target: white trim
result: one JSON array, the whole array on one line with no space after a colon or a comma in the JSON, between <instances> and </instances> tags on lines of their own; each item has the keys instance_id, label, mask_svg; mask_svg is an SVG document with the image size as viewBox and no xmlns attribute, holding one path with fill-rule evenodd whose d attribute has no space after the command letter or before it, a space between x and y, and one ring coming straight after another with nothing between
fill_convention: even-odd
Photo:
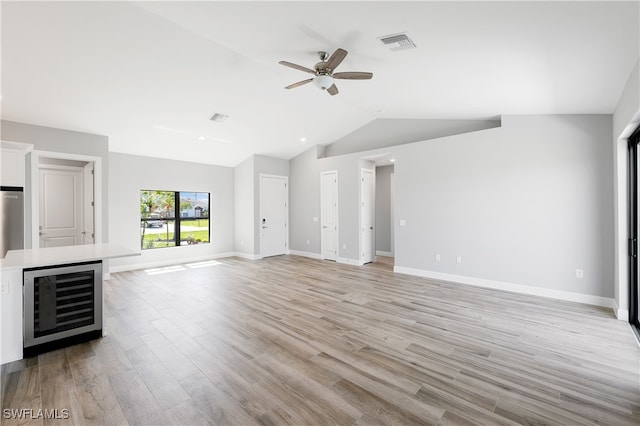
<instances>
[{"instance_id":1,"label":"white trim","mask_svg":"<svg viewBox=\"0 0 640 426\"><path fill-rule=\"evenodd\" d=\"M188 263L199 262L209 260L236 256L241 258L248 255L243 255L233 252L226 252L228 253L212 254L183 258L179 260L175 259L168 259L145 262L138 262L129 264L117 265L109 265L109 274L113 273L136 270L181 264Z\"/></svg>"},{"instance_id":2,"label":"white trim","mask_svg":"<svg viewBox=\"0 0 640 426\"><path fill-rule=\"evenodd\" d=\"M39 237L39 215L40 211L39 188L39 179L40 157L80 161L94 164L94 240L95 244L99 244L103 243L102 232L103 225L102 220L103 203L102 190L102 184L103 180L102 171L102 158L94 156L57 152L34 150L31 153L31 180L30 184L31 206L31 248L38 248L40 244Z\"/></svg>"},{"instance_id":3,"label":"white trim","mask_svg":"<svg viewBox=\"0 0 640 426\"><path fill-rule=\"evenodd\" d=\"M3 148L13 149L21 151L25 154L31 152L35 146L32 144L20 142L17 142L5 140L0 140L0 147Z\"/></svg>"},{"instance_id":4,"label":"white trim","mask_svg":"<svg viewBox=\"0 0 640 426\"><path fill-rule=\"evenodd\" d=\"M322 260L322 255L319 253L306 252L295 250L291 250L290 253L291 255L305 257L320 260Z\"/></svg>"},{"instance_id":5,"label":"white trim","mask_svg":"<svg viewBox=\"0 0 640 426\"><path fill-rule=\"evenodd\" d=\"M382 251L376 250L376 256L389 257L394 257L393 253L389 251Z\"/></svg>"},{"instance_id":6,"label":"white trim","mask_svg":"<svg viewBox=\"0 0 640 426\"><path fill-rule=\"evenodd\" d=\"M338 257L337 259L337 263L347 264L349 265L360 266L364 265L363 261L361 260L352 259L343 257Z\"/></svg>"},{"instance_id":7,"label":"white trim","mask_svg":"<svg viewBox=\"0 0 640 426\"><path fill-rule=\"evenodd\" d=\"M615 313L617 319L628 322L629 320L629 310L627 309L621 309L619 306L618 302L614 299L613 300L613 309Z\"/></svg>"},{"instance_id":8,"label":"white trim","mask_svg":"<svg viewBox=\"0 0 640 426\"><path fill-rule=\"evenodd\" d=\"M224 257L239 257L244 259L253 260L259 260L263 258L260 254L250 254L238 252L234 252L229 255Z\"/></svg>"},{"instance_id":9,"label":"white trim","mask_svg":"<svg viewBox=\"0 0 640 426\"><path fill-rule=\"evenodd\" d=\"M376 178L375 169L371 169L364 167L360 168L360 175L361 181L359 184L359 198L360 204L358 209L359 213L358 228L359 236L358 243L358 261L360 265L365 265L364 252L363 254L364 245L364 236L363 219L364 211L363 207L364 201L363 187L364 179L364 173L371 173L372 197L371 201L372 217L372 226L374 227L371 239L371 247L372 251L375 251L376 230L375 227L375 204ZM375 256L372 252L371 256L372 258L371 262L375 262Z\"/></svg>"},{"instance_id":10,"label":"white trim","mask_svg":"<svg viewBox=\"0 0 640 426\"><path fill-rule=\"evenodd\" d=\"M526 285L504 282L471 277L444 273L409 268L398 266L394 266L394 272L399 273L451 282L455 283L513 292L550 298L575 302L606 307L614 309L614 299L603 297L571 292L537 287Z\"/></svg>"}]
</instances>

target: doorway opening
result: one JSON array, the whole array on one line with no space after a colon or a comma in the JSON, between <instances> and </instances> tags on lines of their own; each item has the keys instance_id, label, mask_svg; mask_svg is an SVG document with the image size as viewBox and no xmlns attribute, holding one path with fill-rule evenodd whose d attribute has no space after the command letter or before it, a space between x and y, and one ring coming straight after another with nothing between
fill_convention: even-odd
<instances>
[{"instance_id":1,"label":"doorway opening","mask_svg":"<svg viewBox=\"0 0 640 426\"><path fill-rule=\"evenodd\" d=\"M640 338L640 289L639 272L640 268L639 259L639 241L638 243L640 219L639 221L640 210L638 192L638 180L640 160L638 156L640 153L638 149L640 142L640 127L634 132L629 139L628 149L629 169L629 237L628 242L629 248L628 252L629 258L629 321L636 335Z\"/></svg>"},{"instance_id":2,"label":"doorway opening","mask_svg":"<svg viewBox=\"0 0 640 426\"><path fill-rule=\"evenodd\" d=\"M51 152L33 151L30 164L31 244L33 248L55 247L75 245L102 243L101 216L101 158L95 157Z\"/></svg>"},{"instance_id":3,"label":"doorway opening","mask_svg":"<svg viewBox=\"0 0 640 426\"><path fill-rule=\"evenodd\" d=\"M377 165L375 171L375 246L376 262L381 262L393 268L395 257L394 208L393 210L394 200L395 173L394 164L385 164L383 165Z\"/></svg>"}]
</instances>

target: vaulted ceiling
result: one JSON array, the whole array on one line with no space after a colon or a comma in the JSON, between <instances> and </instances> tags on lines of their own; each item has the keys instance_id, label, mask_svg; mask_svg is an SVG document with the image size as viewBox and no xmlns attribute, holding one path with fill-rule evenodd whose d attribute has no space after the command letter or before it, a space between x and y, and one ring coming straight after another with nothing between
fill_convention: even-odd
<instances>
[{"instance_id":1,"label":"vaulted ceiling","mask_svg":"<svg viewBox=\"0 0 640 426\"><path fill-rule=\"evenodd\" d=\"M1 83L2 119L107 135L111 151L233 166L254 153L288 159L316 144L328 145L379 119L490 119L505 114L611 113L638 58L639 2L361 2L164 2L1 2L2 70ZM320 50L332 52L339 47L350 52L337 71L371 71L374 79L362 81L338 80L339 95L331 96L310 84L286 91L284 87L311 75L277 64L281 59L313 68ZM405 31L418 47L410 50L389 51L378 38ZM222 124L209 121L214 112L230 116Z\"/></svg>"}]
</instances>

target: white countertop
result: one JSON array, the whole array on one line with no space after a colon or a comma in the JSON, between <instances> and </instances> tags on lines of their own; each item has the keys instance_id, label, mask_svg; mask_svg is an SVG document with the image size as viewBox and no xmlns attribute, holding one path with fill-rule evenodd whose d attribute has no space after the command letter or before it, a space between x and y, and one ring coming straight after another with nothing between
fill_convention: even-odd
<instances>
[{"instance_id":1,"label":"white countertop","mask_svg":"<svg viewBox=\"0 0 640 426\"><path fill-rule=\"evenodd\" d=\"M142 252L112 244L106 243L104 244L94 244L44 248L17 250L12 250L8 251L4 259L0 259L0 268L27 268L83 262L140 255Z\"/></svg>"}]
</instances>

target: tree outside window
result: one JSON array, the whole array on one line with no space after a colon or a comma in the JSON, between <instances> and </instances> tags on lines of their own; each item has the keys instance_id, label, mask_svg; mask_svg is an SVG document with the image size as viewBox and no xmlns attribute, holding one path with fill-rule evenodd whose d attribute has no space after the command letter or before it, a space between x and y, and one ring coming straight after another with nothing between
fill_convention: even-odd
<instances>
[{"instance_id":1,"label":"tree outside window","mask_svg":"<svg viewBox=\"0 0 640 426\"><path fill-rule=\"evenodd\" d=\"M142 250L148 249L181 246L206 243L210 242L210 194L199 192L183 192L148 190L140 190L141 243Z\"/></svg>"}]
</instances>

